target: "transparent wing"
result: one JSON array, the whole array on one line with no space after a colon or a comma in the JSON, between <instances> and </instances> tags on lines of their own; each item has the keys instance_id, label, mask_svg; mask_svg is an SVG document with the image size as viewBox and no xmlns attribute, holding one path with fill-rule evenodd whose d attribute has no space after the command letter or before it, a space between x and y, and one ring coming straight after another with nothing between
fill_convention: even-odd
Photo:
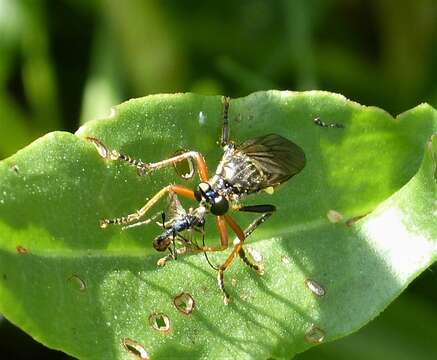
<instances>
[{"instance_id":1,"label":"transparent wing","mask_svg":"<svg viewBox=\"0 0 437 360\"><path fill-rule=\"evenodd\" d=\"M305 153L299 146L287 139L277 134L270 134L250 139L237 146L236 150L240 151L249 157L264 174L266 178L260 186L262 188L279 185L298 173L303 169L306 163Z\"/></svg>"},{"instance_id":2,"label":"transparent wing","mask_svg":"<svg viewBox=\"0 0 437 360\"><path fill-rule=\"evenodd\" d=\"M168 203L166 209L166 216L167 216L169 220L182 217L186 215L186 211L179 200L176 194L172 192L169 193Z\"/></svg>"}]
</instances>

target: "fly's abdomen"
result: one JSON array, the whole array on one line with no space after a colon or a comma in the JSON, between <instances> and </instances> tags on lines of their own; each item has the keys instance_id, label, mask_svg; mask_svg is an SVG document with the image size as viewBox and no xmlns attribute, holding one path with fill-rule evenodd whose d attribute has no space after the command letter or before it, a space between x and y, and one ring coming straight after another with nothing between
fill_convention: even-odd
<instances>
[{"instance_id":1,"label":"fly's abdomen","mask_svg":"<svg viewBox=\"0 0 437 360\"><path fill-rule=\"evenodd\" d=\"M185 219L178 220L173 223L172 228L171 230L175 232L180 232L185 230L190 226L186 219L184 218Z\"/></svg>"}]
</instances>

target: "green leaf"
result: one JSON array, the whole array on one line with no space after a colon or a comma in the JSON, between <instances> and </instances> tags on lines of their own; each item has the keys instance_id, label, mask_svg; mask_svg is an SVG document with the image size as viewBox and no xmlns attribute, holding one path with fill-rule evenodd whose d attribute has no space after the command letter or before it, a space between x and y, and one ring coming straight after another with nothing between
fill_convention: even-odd
<instances>
[{"instance_id":1,"label":"green leaf","mask_svg":"<svg viewBox=\"0 0 437 360\"><path fill-rule=\"evenodd\" d=\"M189 94L159 95L129 101L117 106L111 118L87 123L75 135L59 132L48 134L0 164L0 312L42 343L80 358L132 358L121 342L127 338L139 342L152 358L289 358L321 341L330 341L355 331L379 314L437 256L436 193L436 153L437 111L427 105L421 105L394 119L382 110L353 103L338 95L322 92L299 93L271 91L256 93L230 102L231 138L237 142L268 133L278 133L300 145L306 153L307 164L304 170L279 188L273 195L258 194L248 198L247 204L270 203L277 206L278 212L247 239L247 246L262 254L265 273L261 277L237 259L225 273L225 281L232 302L226 307L216 284L216 272L210 268L202 255L181 256L160 269L155 263L162 256L153 249L151 240L163 230L153 224L122 231L120 227L98 228L99 219L123 216L139 208L159 189L174 181L194 188L197 180L181 180L170 167L140 178L128 164L104 160L84 137L93 135L109 147L145 161L165 159L181 149L194 149L203 153L212 173L222 153L217 143L221 128L222 98ZM196 302L191 315L181 314L172 301L182 292L189 293ZM152 314L164 314L170 321L170 330L166 333L153 329L149 320ZM344 129L317 127L312 120L319 116L324 121L344 124ZM207 244L219 244L212 218L208 221ZM236 221L244 227L252 220L251 214L235 214ZM310 280L321 286L326 294L320 297L309 289ZM228 251L210 256L212 263L219 264L229 255ZM347 226L345 220L370 213L367 217ZM164 209L165 201L156 206L156 212ZM187 208L196 204L184 202Z\"/></svg>"},{"instance_id":2,"label":"green leaf","mask_svg":"<svg viewBox=\"0 0 437 360\"><path fill-rule=\"evenodd\" d=\"M435 310L433 301L428 299L425 300L411 291L406 291L399 297L377 318L360 331L340 340L315 347L295 357L299 360L312 360L316 359L331 360L347 360L351 359L362 360L374 359L395 360L408 360L413 359L434 360L437 349L437 336L434 326Z\"/></svg>"}]
</instances>

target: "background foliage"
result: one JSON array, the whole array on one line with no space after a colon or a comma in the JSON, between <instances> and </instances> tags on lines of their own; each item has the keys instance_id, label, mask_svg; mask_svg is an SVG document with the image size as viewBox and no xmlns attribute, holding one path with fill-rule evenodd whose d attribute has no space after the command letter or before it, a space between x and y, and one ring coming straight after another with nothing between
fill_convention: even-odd
<instances>
[{"instance_id":1,"label":"background foliage","mask_svg":"<svg viewBox=\"0 0 437 360\"><path fill-rule=\"evenodd\" d=\"M8 156L46 132L61 129L73 131L84 121L108 115L109 107L126 99L161 92L193 91L204 94L226 94L236 98L257 90L274 88L298 90L319 89L338 92L363 104L380 106L395 115L424 101L437 107L437 23L437 3L431 0L405 0L400 3L393 0L309 0L277 1L257 0L208 2L167 0L153 1L128 0L122 3L114 0L66 0L52 1L0 0L0 159ZM375 321L358 333L341 341L321 346L297 357L301 359L321 358L424 359L434 358L430 341L437 312L433 305L437 299L435 272L427 271L386 311ZM0 324L0 353L18 358L27 351L46 351L3 320ZM52 352L53 358L66 358L63 354Z\"/></svg>"}]
</instances>

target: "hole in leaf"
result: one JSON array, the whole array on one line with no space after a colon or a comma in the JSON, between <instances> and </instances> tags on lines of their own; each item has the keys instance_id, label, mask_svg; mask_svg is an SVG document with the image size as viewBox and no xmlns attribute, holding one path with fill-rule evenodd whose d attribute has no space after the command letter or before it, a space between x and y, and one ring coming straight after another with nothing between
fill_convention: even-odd
<instances>
[{"instance_id":1,"label":"hole in leaf","mask_svg":"<svg viewBox=\"0 0 437 360\"><path fill-rule=\"evenodd\" d=\"M195 306L195 302L193 298L190 294L186 293L183 292L175 297L173 301L174 304L177 309L182 313L186 315L190 315L193 311Z\"/></svg>"},{"instance_id":2,"label":"hole in leaf","mask_svg":"<svg viewBox=\"0 0 437 360\"><path fill-rule=\"evenodd\" d=\"M188 157L188 159L178 162L173 163L173 165L175 169L176 174L180 177L185 180L188 180L192 178L195 174L195 167L192 159ZM188 151L184 149L179 149L181 150L176 151L173 156L176 156L184 153Z\"/></svg>"},{"instance_id":3,"label":"hole in leaf","mask_svg":"<svg viewBox=\"0 0 437 360\"><path fill-rule=\"evenodd\" d=\"M109 151L103 143L99 140L93 137L88 137L87 135L86 139L92 143L94 145L98 152L100 156L106 159L109 158Z\"/></svg>"},{"instance_id":4,"label":"hole in leaf","mask_svg":"<svg viewBox=\"0 0 437 360\"><path fill-rule=\"evenodd\" d=\"M311 292L320 297L324 296L325 295L326 291L323 286L322 286L315 281L311 279L306 279L305 282L306 285Z\"/></svg>"},{"instance_id":5,"label":"hole in leaf","mask_svg":"<svg viewBox=\"0 0 437 360\"><path fill-rule=\"evenodd\" d=\"M149 359L149 355L148 354L142 345L137 342L133 340L128 338L124 338L122 342L125 349L129 351L132 354L138 359L144 360L148 360Z\"/></svg>"},{"instance_id":6,"label":"hole in leaf","mask_svg":"<svg viewBox=\"0 0 437 360\"><path fill-rule=\"evenodd\" d=\"M154 313L149 316L149 322L153 329L165 333L169 332L170 330L171 325L170 320L165 314L161 313Z\"/></svg>"},{"instance_id":7,"label":"hole in leaf","mask_svg":"<svg viewBox=\"0 0 437 360\"><path fill-rule=\"evenodd\" d=\"M26 252L28 252L26 248L20 245L17 245L16 248L17 253L21 254L23 255L28 253Z\"/></svg>"},{"instance_id":8,"label":"hole in leaf","mask_svg":"<svg viewBox=\"0 0 437 360\"><path fill-rule=\"evenodd\" d=\"M74 283L75 288L82 292L85 291L87 286L86 285L85 281L75 274L74 274L67 279L70 281L73 285Z\"/></svg>"},{"instance_id":9,"label":"hole in leaf","mask_svg":"<svg viewBox=\"0 0 437 360\"><path fill-rule=\"evenodd\" d=\"M205 113L202 111L200 111L199 114L198 119L199 117L199 125L201 126L205 125L206 121L207 121L207 117Z\"/></svg>"},{"instance_id":10,"label":"hole in leaf","mask_svg":"<svg viewBox=\"0 0 437 360\"><path fill-rule=\"evenodd\" d=\"M328 211L326 215L328 219L331 223L337 223L343 220L343 215L337 211L332 209Z\"/></svg>"},{"instance_id":11,"label":"hole in leaf","mask_svg":"<svg viewBox=\"0 0 437 360\"><path fill-rule=\"evenodd\" d=\"M350 227L351 226L352 226L361 219L365 217L368 214L366 213L367 214L356 216L351 218L346 221L346 225Z\"/></svg>"},{"instance_id":12,"label":"hole in leaf","mask_svg":"<svg viewBox=\"0 0 437 360\"><path fill-rule=\"evenodd\" d=\"M305 335L307 342L314 344L318 344L322 343L325 337L325 332L321 329L318 327L314 325L312 325L308 330Z\"/></svg>"},{"instance_id":13,"label":"hole in leaf","mask_svg":"<svg viewBox=\"0 0 437 360\"><path fill-rule=\"evenodd\" d=\"M285 256L282 256L281 260L283 263L287 265L290 264L290 259L289 257L284 255Z\"/></svg>"}]
</instances>

